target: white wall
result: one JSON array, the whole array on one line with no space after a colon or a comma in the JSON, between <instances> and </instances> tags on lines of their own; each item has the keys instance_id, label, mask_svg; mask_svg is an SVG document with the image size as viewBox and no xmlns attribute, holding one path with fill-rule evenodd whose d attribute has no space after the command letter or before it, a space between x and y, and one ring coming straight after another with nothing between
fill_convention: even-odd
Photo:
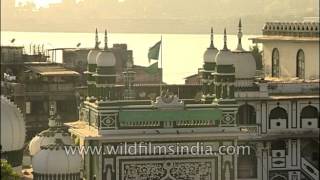
<instances>
[{"instance_id":1,"label":"white wall","mask_svg":"<svg viewBox=\"0 0 320 180\"><path fill-rule=\"evenodd\" d=\"M280 77L287 78L292 78L296 77L296 58L298 50L301 49L304 51L305 57L305 79L319 79L319 42L315 41L313 42L309 42L275 41L269 41L263 43L263 50L264 52L263 59L265 67L266 77L271 76L272 53L273 48L278 48L279 52L280 60Z\"/></svg>"}]
</instances>

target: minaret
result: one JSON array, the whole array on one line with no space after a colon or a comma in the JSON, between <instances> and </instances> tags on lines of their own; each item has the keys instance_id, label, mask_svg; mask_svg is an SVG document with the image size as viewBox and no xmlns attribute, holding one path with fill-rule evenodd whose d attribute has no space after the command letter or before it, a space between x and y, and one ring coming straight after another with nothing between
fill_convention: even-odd
<instances>
[{"instance_id":1,"label":"minaret","mask_svg":"<svg viewBox=\"0 0 320 180\"><path fill-rule=\"evenodd\" d=\"M105 43L104 50L108 50L108 42L107 29L105 29L105 41L104 39Z\"/></svg>"},{"instance_id":2,"label":"minaret","mask_svg":"<svg viewBox=\"0 0 320 180\"><path fill-rule=\"evenodd\" d=\"M239 27L238 32L238 36L237 34L238 38L238 42L237 49L235 50L243 51L242 44L241 40L243 35L242 32L242 27L241 18L239 21L238 29Z\"/></svg>"},{"instance_id":3,"label":"minaret","mask_svg":"<svg viewBox=\"0 0 320 180\"><path fill-rule=\"evenodd\" d=\"M95 49L99 49L99 45L98 34L98 30L96 27L95 36Z\"/></svg>"},{"instance_id":4,"label":"minaret","mask_svg":"<svg viewBox=\"0 0 320 180\"><path fill-rule=\"evenodd\" d=\"M222 50L229 50L227 46L227 39L226 28L224 28L224 46Z\"/></svg>"},{"instance_id":5,"label":"minaret","mask_svg":"<svg viewBox=\"0 0 320 180\"><path fill-rule=\"evenodd\" d=\"M50 105L49 112L49 117L48 122L49 120L48 124L49 128L54 127L57 125L56 122L55 118L54 117L56 113L55 114L56 110L55 107L52 105Z\"/></svg>"},{"instance_id":6,"label":"minaret","mask_svg":"<svg viewBox=\"0 0 320 180\"><path fill-rule=\"evenodd\" d=\"M213 27L211 27L210 41L210 47L208 48L216 48L214 47L213 38L214 38L213 35Z\"/></svg>"}]
</instances>

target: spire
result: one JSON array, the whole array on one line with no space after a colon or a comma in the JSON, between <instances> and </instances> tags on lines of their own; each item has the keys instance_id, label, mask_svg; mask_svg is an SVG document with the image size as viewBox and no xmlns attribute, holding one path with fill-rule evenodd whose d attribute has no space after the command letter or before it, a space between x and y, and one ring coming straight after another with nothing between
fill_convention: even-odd
<instances>
[{"instance_id":1,"label":"spire","mask_svg":"<svg viewBox=\"0 0 320 180\"><path fill-rule=\"evenodd\" d=\"M216 48L214 47L213 38L213 27L211 27L211 31L210 40L210 48Z\"/></svg>"},{"instance_id":2,"label":"spire","mask_svg":"<svg viewBox=\"0 0 320 180\"><path fill-rule=\"evenodd\" d=\"M56 110L53 104L51 104L49 110L49 118L48 122L49 120L48 126L51 127L55 127L56 125L56 121L54 117L56 113Z\"/></svg>"},{"instance_id":3,"label":"spire","mask_svg":"<svg viewBox=\"0 0 320 180\"><path fill-rule=\"evenodd\" d=\"M95 36L95 49L99 49L99 45L98 36L98 30L96 27Z\"/></svg>"},{"instance_id":4,"label":"spire","mask_svg":"<svg viewBox=\"0 0 320 180\"><path fill-rule=\"evenodd\" d=\"M107 30L105 30L105 45L104 50L107 50L108 48L108 43Z\"/></svg>"},{"instance_id":5,"label":"spire","mask_svg":"<svg viewBox=\"0 0 320 180\"><path fill-rule=\"evenodd\" d=\"M239 27L238 32L238 36L237 34L238 38L238 42L237 49L235 50L243 51L242 44L241 40L243 35L242 32L242 27L241 18L239 21L238 29Z\"/></svg>"},{"instance_id":6,"label":"spire","mask_svg":"<svg viewBox=\"0 0 320 180\"><path fill-rule=\"evenodd\" d=\"M223 50L228 50L227 43L227 39L226 28L224 28L224 45Z\"/></svg>"}]
</instances>

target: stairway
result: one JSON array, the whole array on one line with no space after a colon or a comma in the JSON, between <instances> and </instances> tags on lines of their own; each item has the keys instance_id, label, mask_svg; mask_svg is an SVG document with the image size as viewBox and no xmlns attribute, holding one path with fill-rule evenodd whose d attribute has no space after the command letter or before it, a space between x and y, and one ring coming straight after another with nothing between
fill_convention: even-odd
<instances>
[{"instance_id":1,"label":"stairway","mask_svg":"<svg viewBox=\"0 0 320 180\"><path fill-rule=\"evenodd\" d=\"M306 174L310 179L314 180L318 180L319 178L319 170L315 167L308 161L304 158L302 156L301 161L301 168L304 174Z\"/></svg>"}]
</instances>

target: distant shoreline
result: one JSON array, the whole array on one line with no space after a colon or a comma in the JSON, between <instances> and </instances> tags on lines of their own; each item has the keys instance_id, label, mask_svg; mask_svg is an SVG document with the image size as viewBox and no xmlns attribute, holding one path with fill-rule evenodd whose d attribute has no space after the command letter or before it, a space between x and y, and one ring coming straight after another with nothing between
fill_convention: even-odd
<instances>
[{"instance_id":1,"label":"distant shoreline","mask_svg":"<svg viewBox=\"0 0 320 180\"><path fill-rule=\"evenodd\" d=\"M29 30L15 30L3 28L1 28L1 32L25 32L42 33L93 33L94 31L58 31L52 30L48 31L42 30L44 31L35 30L37 31ZM120 33L126 34L124 33L137 34L191 34L189 35L196 34L200 34L202 35L209 34L209 32L143 32L138 31L134 32L120 31L113 31L109 33L115 33L122 34ZM245 33L248 35L263 35L260 33ZM214 34L224 34L221 32L217 32ZM231 32L228 34L236 34L236 32Z\"/></svg>"}]
</instances>

